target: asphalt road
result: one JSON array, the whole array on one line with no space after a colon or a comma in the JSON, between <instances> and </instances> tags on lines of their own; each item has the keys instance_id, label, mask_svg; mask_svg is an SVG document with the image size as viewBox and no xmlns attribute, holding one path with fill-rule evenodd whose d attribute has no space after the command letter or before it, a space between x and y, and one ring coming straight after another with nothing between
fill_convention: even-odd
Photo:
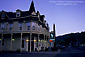
<instances>
[{"instance_id":1,"label":"asphalt road","mask_svg":"<svg viewBox=\"0 0 85 57\"><path fill-rule=\"evenodd\" d=\"M30 52L22 53L0 53L0 57L85 57L85 51L79 49L73 48L67 48L63 50L59 50L56 52L34 52L28 53Z\"/></svg>"}]
</instances>

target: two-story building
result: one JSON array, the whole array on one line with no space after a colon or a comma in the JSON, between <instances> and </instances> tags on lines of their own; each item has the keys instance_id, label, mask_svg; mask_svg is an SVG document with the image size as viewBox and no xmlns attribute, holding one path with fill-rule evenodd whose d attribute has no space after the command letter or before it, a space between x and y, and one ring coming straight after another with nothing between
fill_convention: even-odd
<instances>
[{"instance_id":1,"label":"two-story building","mask_svg":"<svg viewBox=\"0 0 85 57\"><path fill-rule=\"evenodd\" d=\"M7 12L3 10L0 12L0 51L20 51L18 50L23 51L31 51L29 52L33 51L37 51L44 50L50 46L49 44L50 36L49 27L48 22L47 24L45 18L44 20L45 16L44 15L40 15L39 11L36 12L35 10L34 3L32 0L30 8L28 11L22 11L18 9L17 8L16 12Z\"/></svg>"}]
</instances>

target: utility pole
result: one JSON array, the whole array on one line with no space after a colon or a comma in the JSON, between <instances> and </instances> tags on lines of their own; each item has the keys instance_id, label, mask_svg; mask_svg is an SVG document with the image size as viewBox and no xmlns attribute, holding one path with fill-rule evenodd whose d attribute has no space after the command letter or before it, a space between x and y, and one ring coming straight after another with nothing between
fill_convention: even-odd
<instances>
[{"instance_id":1,"label":"utility pole","mask_svg":"<svg viewBox=\"0 0 85 57\"><path fill-rule=\"evenodd\" d=\"M56 48L56 41L55 34L56 36L55 29L55 24L53 24L53 29L54 37L53 35L54 41L54 48Z\"/></svg>"}]
</instances>

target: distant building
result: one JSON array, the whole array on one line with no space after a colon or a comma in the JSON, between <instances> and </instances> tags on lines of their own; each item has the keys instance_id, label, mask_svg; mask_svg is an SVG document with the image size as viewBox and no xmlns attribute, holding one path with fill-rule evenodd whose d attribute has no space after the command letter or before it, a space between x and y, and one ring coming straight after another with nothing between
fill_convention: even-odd
<instances>
[{"instance_id":1,"label":"distant building","mask_svg":"<svg viewBox=\"0 0 85 57\"><path fill-rule=\"evenodd\" d=\"M37 11L35 11L34 2L32 1L29 11L22 11L18 9L17 8L16 12L11 12L1 11L0 14L0 51L20 51L18 50L23 51L31 51L29 52L33 51L37 51L44 50L50 46L49 42L50 38L49 26L47 22L46 24L46 20L44 20L45 16L44 15L40 15L39 11L35 12Z\"/></svg>"}]
</instances>

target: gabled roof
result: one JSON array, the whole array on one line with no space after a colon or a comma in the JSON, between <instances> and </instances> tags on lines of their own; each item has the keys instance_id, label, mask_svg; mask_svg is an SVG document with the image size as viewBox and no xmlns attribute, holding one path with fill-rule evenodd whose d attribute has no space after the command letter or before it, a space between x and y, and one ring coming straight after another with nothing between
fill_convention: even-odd
<instances>
[{"instance_id":1,"label":"gabled roof","mask_svg":"<svg viewBox=\"0 0 85 57\"><path fill-rule=\"evenodd\" d=\"M31 15L32 14L28 11L21 11L20 14L21 16L19 17L23 17ZM16 12L5 12L9 17L10 18L16 18Z\"/></svg>"},{"instance_id":2,"label":"gabled roof","mask_svg":"<svg viewBox=\"0 0 85 57\"><path fill-rule=\"evenodd\" d=\"M15 18L16 17L16 13L12 12L5 12L8 16L10 18Z\"/></svg>"},{"instance_id":3,"label":"gabled roof","mask_svg":"<svg viewBox=\"0 0 85 57\"><path fill-rule=\"evenodd\" d=\"M17 8L16 12L7 12L2 10L0 13L0 22L6 22L19 21L24 21L22 20L31 21L37 21L43 25L43 27L47 27L49 30L48 26L46 26L44 18L45 16L44 15L40 15L39 11L36 12L35 9L33 0L32 0L31 5L29 11L22 11L18 9ZM1 18L2 14L5 14L5 18L3 19ZM18 18L17 16L18 12L20 14Z\"/></svg>"}]
</instances>

